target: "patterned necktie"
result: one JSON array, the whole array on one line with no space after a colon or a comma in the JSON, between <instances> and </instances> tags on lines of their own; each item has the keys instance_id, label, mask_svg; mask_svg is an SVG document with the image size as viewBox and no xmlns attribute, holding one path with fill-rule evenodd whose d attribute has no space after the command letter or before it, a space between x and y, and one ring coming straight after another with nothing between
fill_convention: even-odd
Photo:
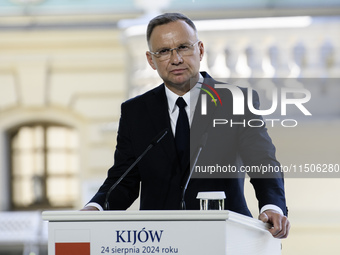
<instances>
[{"instance_id":1,"label":"patterned necktie","mask_svg":"<svg viewBox=\"0 0 340 255\"><path fill-rule=\"evenodd\" d=\"M189 160L189 156L190 136L190 129L188 117L185 108L187 105L183 98L179 97L176 102L176 104L179 108L179 113L176 125L175 141L178 155L181 163L182 169L184 171Z\"/></svg>"}]
</instances>

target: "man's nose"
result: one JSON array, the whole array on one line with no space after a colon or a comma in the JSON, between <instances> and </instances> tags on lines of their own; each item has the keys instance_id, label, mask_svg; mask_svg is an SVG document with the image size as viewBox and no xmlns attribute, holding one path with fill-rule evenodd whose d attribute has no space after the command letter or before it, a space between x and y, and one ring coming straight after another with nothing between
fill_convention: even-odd
<instances>
[{"instance_id":1,"label":"man's nose","mask_svg":"<svg viewBox=\"0 0 340 255\"><path fill-rule=\"evenodd\" d=\"M182 57L178 52L176 48L174 49L172 49L171 52L170 56L171 62L172 64L177 65L183 62L183 58Z\"/></svg>"}]
</instances>

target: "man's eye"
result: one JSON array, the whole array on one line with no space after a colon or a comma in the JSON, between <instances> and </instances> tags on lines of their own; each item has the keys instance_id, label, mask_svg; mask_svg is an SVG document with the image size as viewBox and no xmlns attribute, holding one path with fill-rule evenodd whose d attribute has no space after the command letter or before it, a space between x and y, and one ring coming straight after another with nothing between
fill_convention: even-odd
<instances>
[{"instance_id":1,"label":"man's eye","mask_svg":"<svg viewBox=\"0 0 340 255\"><path fill-rule=\"evenodd\" d=\"M163 49L159 51L159 54L162 55L167 55L170 51L170 49Z\"/></svg>"},{"instance_id":2,"label":"man's eye","mask_svg":"<svg viewBox=\"0 0 340 255\"><path fill-rule=\"evenodd\" d=\"M178 49L184 51L189 49L189 46L187 45L182 45L178 47Z\"/></svg>"}]
</instances>

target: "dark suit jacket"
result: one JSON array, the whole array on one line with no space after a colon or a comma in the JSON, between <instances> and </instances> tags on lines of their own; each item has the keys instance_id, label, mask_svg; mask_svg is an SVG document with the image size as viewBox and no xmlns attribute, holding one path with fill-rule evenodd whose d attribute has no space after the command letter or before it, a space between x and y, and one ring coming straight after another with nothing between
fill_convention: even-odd
<instances>
[{"instance_id":1,"label":"dark suit jacket","mask_svg":"<svg viewBox=\"0 0 340 255\"><path fill-rule=\"evenodd\" d=\"M141 188L140 210L179 210L182 195L182 191L188 175L188 171L182 171L177 156L174 139L171 129L164 83L146 93L123 103L121 107L121 115L114 158L114 165L109 169L107 178L90 202L96 202L103 206L107 191L113 184L145 149L156 135L165 128L169 128L169 132L160 143L150 151L112 192L109 200L111 209L123 210L128 208L138 196ZM194 155L202 134L208 132L208 138L197 165L210 164L229 165L258 165L262 164L279 165L275 158L275 149L264 127L258 128L243 127L243 125L236 125L232 127L221 126L219 132L212 128L211 122L212 118L220 118L229 119L233 118L237 122L240 118L254 119L259 117L252 114L246 109L244 116L232 116L232 97L230 91L225 89L219 93L226 111L210 103L208 108L209 114L203 117L196 111L200 111L200 103L198 103L191 129L191 155ZM225 202L225 208L242 214L251 216L244 197L244 174L228 175L223 178L199 178L191 179L186 192L185 199L187 209L199 209L199 202L196 198L197 193L201 191L225 191L227 198ZM283 177L279 175L274 178L259 178L253 174L251 181L255 189L260 208L267 204L273 204L278 206L286 213ZM259 105L257 94L254 92L254 107ZM211 83L210 76L203 72L203 76L207 82ZM215 147L217 142L220 147Z\"/></svg>"}]
</instances>

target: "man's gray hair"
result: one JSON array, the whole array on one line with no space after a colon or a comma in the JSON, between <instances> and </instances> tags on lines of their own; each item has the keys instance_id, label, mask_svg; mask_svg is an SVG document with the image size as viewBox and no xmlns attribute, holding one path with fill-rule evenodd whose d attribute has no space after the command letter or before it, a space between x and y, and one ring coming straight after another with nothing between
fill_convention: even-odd
<instances>
[{"instance_id":1,"label":"man's gray hair","mask_svg":"<svg viewBox=\"0 0 340 255\"><path fill-rule=\"evenodd\" d=\"M167 13L157 16L150 21L147 28L147 42L149 43L151 35L155 27L177 21L178 20L182 20L186 22L189 26L193 28L196 33L197 31L196 27L195 25L191 19L190 19L186 16L180 13Z\"/></svg>"}]
</instances>

